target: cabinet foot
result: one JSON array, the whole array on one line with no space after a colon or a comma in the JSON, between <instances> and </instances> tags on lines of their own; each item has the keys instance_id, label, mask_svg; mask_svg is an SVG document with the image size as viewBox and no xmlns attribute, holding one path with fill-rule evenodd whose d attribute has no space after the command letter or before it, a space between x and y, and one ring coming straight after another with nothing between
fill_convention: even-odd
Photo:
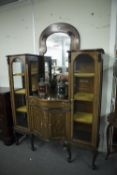
<instances>
[{"instance_id":1,"label":"cabinet foot","mask_svg":"<svg viewBox=\"0 0 117 175\"><path fill-rule=\"evenodd\" d=\"M98 155L98 151L97 149L94 153L92 161L92 168L93 170L97 169L97 167L95 163L96 159Z\"/></svg>"},{"instance_id":2,"label":"cabinet foot","mask_svg":"<svg viewBox=\"0 0 117 175\"><path fill-rule=\"evenodd\" d=\"M32 133L30 137L31 146L31 150L34 151L35 150L34 143L34 135Z\"/></svg>"},{"instance_id":3,"label":"cabinet foot","mask_svg":"<svg viewBox=\"0 0 117 175\"><path fill-rule=\"evenodd\" d=\"M18 133L14 131L14 136L16 145L19 145L19 138L17 134Z\"/></svg>"},{"instance_id":4,"label":"cabinet foot","mask_svg":"<svg viewBox=\"0 0 117 175\"><path fill-rule=\"evenodd\" d=\"M93 152L92 165L92 169L95 170L97 169L97 167L95 163L98 156L98 152L99 154L98 149L98 148L100 140L100 135L98 135L97 144L95 150Z\"/></svg>"},{"instance_id":5,"label":"cabinet foot","mask_svg":"<svg viewBox=\"0 0 117 175\"><path fill-rule=\"evenodd\" d=\"M105 159L107 160L111 152L112 146L112 142L113 132L113 128L110 123L107 127L106 135L107 141L107 153Z\"/></svg>"},{"instance_id":6,"label":"cabinet foot","mask_svg":"<svg viewBox=\"0 0 117 175\"><path fill-rule=\"evenodd\" d=\"M16 145L18 145L25 139L27 135L26 134L22 135L18 133L15 131L14 134Z\"/></svg>"},{"instance_id":7,"label":"cabinet foot","mask_svg":"<svg viewBox=\"0 0 117 175\"><path fill-rule=\"evenodd\" d=\"M71 152L71 145L69 143L65 142L64 143L64 147L67 153L67 162L70 162L68 163L72 162L71 157L72 157Z\"/></svg>"}]
</instances>

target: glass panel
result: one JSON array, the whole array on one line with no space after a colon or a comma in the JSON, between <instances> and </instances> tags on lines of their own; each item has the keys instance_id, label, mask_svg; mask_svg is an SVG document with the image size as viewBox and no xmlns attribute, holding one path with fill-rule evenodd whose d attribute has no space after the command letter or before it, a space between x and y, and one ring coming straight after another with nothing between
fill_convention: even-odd
<instances>
[{"instance_id":1,"label":"glass panel","mask_svg":"<svg viewBox=\"0 0 117 175\"><path fill-rule=\"evenodd\" d=\"M28 126L27 119L27 113L17 112L16 113L16 117L17 115L16 119L16 123L18 126L27 127Z\"/></svg>"},{"instance_id":2,"label":"glass panel","mask_svg":"<svg viewBox=\"0 0 117 175\"><path fill-rule=\"evenodd\" d=\"M73 131L74 139L78 139L80 141L91 142L92 132L91 134L92 130L92 125L88 125L84 123L80 123L74 122L74 127Z\"/></svg>"},{"instance_id":3,"label":"glass panel","mask_svg":"<svg viewBox=\"0 0 117 175\"><path fill-rule=\"evenodd\" d=\"M37 95L38 93L38 78L39 74L38 69L38 63L36 62L31 62L31 70L30 81L31 79L30 84L30 91L31 95Z\"/></svg>"},{"instance_id":4,"label":"glass panel","mask_svg":"<svg viewBox=\"0 0 117 175\"><path fill-rule=\"evenodd\" d=\"M90 73L94 73L95 69L94 59L90 56L86 54L80 54L80 56L79 54L75 60L74 65L74 74L75 72L78 73L88 73L86 74Z\"/></svg>"},{"instance_id":5,"label":"glass panel","mask_svg":"<svg viewBox=\"0 0 117 175\"><path fill-rule=\"evenodd\" d=\"M26 104L26 100L25 95L20 94L16 94L15 92L15 103L16 109L22 106L25 106Z\"/></svg>"},{"instance_id":6,"label":"glass panel","mask_svg":"<svg viewBox=\"0 0 117 175\"><path fill-rule=\"evenodd\" d=\"M25 85L24 78L24 64L20 61L22 60L20 60L17 58L16 58L13 63L12 65L13 69L13 77L14 85L14 89L20 88L24 88L24 83Z\"/></svg>"},{"instance_id":7,"label":"glass panel","mask_svg":"<svg viewBox=\"0 0 117 175\"><path fill-rule=\"evenodd\" d=\"M73 118L74 122L74 128L73 132L74 134L74 138L84 141L90 142L92 137L92 132L91 134L92 129L93 115L93 104L92 102L82 101L75 101L74 104L74 114Z\"/></svg>"},{"instance_id":8,"label":"glass panel","mask_svg":"<svg viewBox=\"0 0 117 175\"><path fill-rule=\"evenodd\" d=\"M74 86L73 89L74 106L73 124L73 136L74 138L80 140L78 141L91 142L92 140L92 133L93 115L93 111L94 93L94 88L95 70L94 61L92 57L86 54L81 54L77 56L74 62L73 81Z\"/></svg>"},{"instance_id":9,"label":"glass panel","mask_svg":"<svg viewBox=\"0 0 117 175\"><path fill-rule=\"evenodd\" d=\"M75 76L74 81L74 98L78 100L89 101L93 101L94 97L94 78L83 78L85 77L81 78L83 77L77 78Z\"/></svg>"},{"instance_id":10,"label":"glass panel","mask_svg":"<svg viewBox=\"0 0 117 175\"><path fill-rule=\"evenodd\" d=\"M25 79L25 71L24 66L25 66L21 59L17 58L15 58L13 64L12 63L13 73L13 78L14 94L15 109L16 115L16 124L19 126L25 127L29 126L27 124L27 113L26 100L26 96Z\"/></svg>"}]
</instances>

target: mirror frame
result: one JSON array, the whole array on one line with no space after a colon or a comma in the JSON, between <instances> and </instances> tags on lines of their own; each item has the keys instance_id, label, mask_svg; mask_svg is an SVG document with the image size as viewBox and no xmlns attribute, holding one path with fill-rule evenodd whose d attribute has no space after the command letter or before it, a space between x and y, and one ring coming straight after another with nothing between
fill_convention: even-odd
<instances>
[{"instance_id":1,"label":"mirror frame","mask_svg":"<svg viewBox=\"0 0 117 175\"><path fill-rule=\"evenodd\" d=\"M44 55L46 53L47 49L46 41L48 37L52 34L57 33L63 33L67 34L70 38L71 40L70 47L70 51L75 51L80 49L80 37L79 33L75 27L70 24L66 23L55 23L48 26L48 27L43 30L40 36L39 41L39 55Z\"/></svg>"}]
</instances>

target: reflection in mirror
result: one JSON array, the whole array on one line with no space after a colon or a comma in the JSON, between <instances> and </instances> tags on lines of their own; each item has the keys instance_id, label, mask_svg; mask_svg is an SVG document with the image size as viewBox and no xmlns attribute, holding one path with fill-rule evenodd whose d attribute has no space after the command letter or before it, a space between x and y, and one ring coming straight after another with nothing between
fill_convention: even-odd
<instances>
[{"instance_id":1,"label":"reflection in mirror","mask_svg":"<svg viewBox=\"0 0 117 175\"><path fill-rule=\"evenodd\" d=\"M47 42L47 51L45 55L50 56L51 56L52 60L52 74L55 74L68 72L68 55L67 51L70 50L70 38L67 34L61 33L55 33L51 35L47 38L46 44Z\"/></svg>"},{"instance_id":2,"label":"reflection in mirror","mask_svg":"<svg viewBox=\"0 0 117 175\"><path fill-rule=\"evenodd\" d=\"M13 62L12 67L13 65L13 77L14 85L14 89L23 88L23 83L24 69L23 63L20 61L21 60L16 58Z\"/></svg>"},{"instance_id":3,"label":"reflection in mirror","mask_svg":"<svg viewBox=\"0 0 117 175\"><path fill-rule=\"evenodd\" d=\"M50 56L52 60L52 77L51 88L53 93L54 91L54 94L57 94L57 97L62 98L64 98L68 96L67 83L68 85L68 66L69 68L68 61L68 52L66 51L70 50L70 38L67 34L61 33L54 33L48 37L46 42L47 46L47 51L45 55L48 56Z\"/></svg>"}]
</instances>

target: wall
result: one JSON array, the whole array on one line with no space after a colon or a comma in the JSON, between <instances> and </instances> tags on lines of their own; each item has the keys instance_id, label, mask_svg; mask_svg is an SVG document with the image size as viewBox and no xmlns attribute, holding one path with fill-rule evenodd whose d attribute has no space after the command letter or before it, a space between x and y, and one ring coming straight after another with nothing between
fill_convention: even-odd
<instances>
[{"instance_id":1,"label":"wall","mask_svg":"<svg viewBox=\"0 0 117 175\"><path fill-rule=\"evenodd\" d=\"M31 3L27 1L28 2L20 3L15 3L12 5L5 6L0 8L0 51L0 86L8 86L9 81L8 80L8 71L7 64L6 55L10 54L27 53L32 53L33 51L33 39L32 32L33 34L32 17L32 10Z\"/></svg>"},{"instance_id":2,"label":"wall","mask_svg":"<svg viewBox=\"0 0 117 175\"><path fill-rule=\"evenodd\" d=\"M117 1L116 0L112 0L111 11L110 26L110 47L109 45L110 49L110 54L111 56L115 56L115 52L117 48Z\"/></svg>"}]
</instances>

